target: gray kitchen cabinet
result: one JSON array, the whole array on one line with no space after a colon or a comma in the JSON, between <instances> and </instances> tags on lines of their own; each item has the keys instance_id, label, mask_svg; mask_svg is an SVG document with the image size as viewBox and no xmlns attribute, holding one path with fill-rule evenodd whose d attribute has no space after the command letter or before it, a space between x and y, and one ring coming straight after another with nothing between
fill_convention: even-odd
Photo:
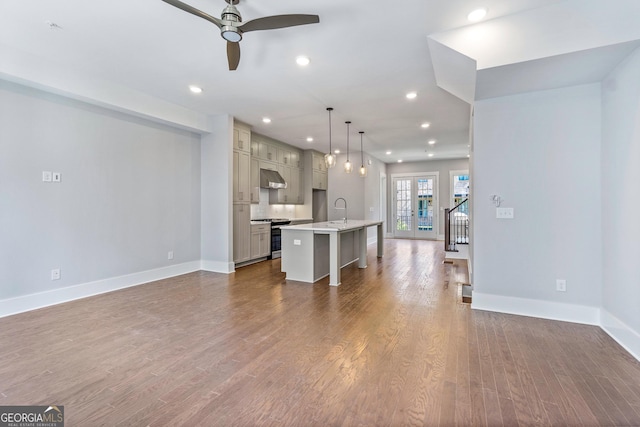
<instances>
[{"instance_id":1,"label":"gray kitchen cabinet","mask_svg":"<svg viewBox=\"0 0 640 427\"><path fill-rule=\"evenodd\" d=\"M304 181L304 169L300 168L293 168L292 171L292 181L295 181L296 187L296 191L294 195L297 201L293 203L304 204L305 195L304 188L305 190Z\"/></svg>"},{"instance_id":2,"label":"gray kitchen cabinet","mask_svg":"<svg viewBox=\"0 0 640 427\"><path fill-rule=\"evenodd\" d=\"M312 154L312 168L314 171L323 172L327 172L326 164L324 159L324 155L320 153L314 152Z\"/></svg>"},{"instance_id":3,"label":"gray kitchen cabinet","mask_svg":"<svg viewBox=\"0 0 640 427\"><path fill-rule=\"evenodd\" d=\"M315 189L327 190L328 182L328 174L325 172L321 172L314 169L312 172L312 188Z\"/></svg>"},{"instance_id":4,"label":"gray kitchen cabinet","mask_svg":"<svg viewBox=\"0 0 640 427\"><path fill-rule=\"evenodd\" d=\"M270 255L271 245L270 224L260 224L258 225L251 225L250 260L266 257Z\"/></svg>"},{"instance_id":5,"label":"gray kitchen cabinet","mask_svg":"<svg viewBox=\"0 0 640 427\"><path fill-rule=\"evenodd\" d=\"M291 165L291 150L287 147L278 147L278 158L277 160L279 164L292 166Z\"/></svg>"},{"instance_id":6,"label":"gray kitchen cabinet","mask_svg":"<svg viewBox=\"0 0 640 427\"><path fill-rule=\"evenodd\" d=\"M276 146L264 140L260 140L258 146L258 156L262 159L275 162L277 161L277 150Z\"/></svg>"},{"instance_id":7,"label":"gray kitchen cabinet","mask_svg":"<svg viewBox=\"0 0 640 427\"><path fill-rule=\"evenodd\" d=\"M250 199L251 203L259 203L260 187L260 162L257 158L251 157L250 162Z\"/></svg>"},{"instance_id":8,"label":"gray kitchen cabinet","mask_svg":"<svg viewBox=\"0 0 640 427\"><path fill-rule=\"evenodd\" d=\"M233 234L233 258L235 263L239 263L247 261L251 259L251 239L250 216L250 205L245 203L233 204L233 223L234 227Z\"/></svg>"},{"instance_id":9,"label":"gray kitchen cabinet","mask_svg":"<svg viewBox=\"0 0 640 427\"><path fill-rule=\"evenodd\" d=\"M303 168L302 159L302 152L296 149L292 149L290 153L290 164L292 167L299 168Z\"/></svg>"},{"instance_id":10,"label":"gray kitchen cabinet","mask_svg":"<svg viewBox=\"0 0 640 427\"><path fill-rule=\"evenodd\" d=\"M248 151L233 150L233 202L251 202L251 186L250 155Z\"/></svg>"},{"instance_id":11,"label":"gray kitchen cabinet","mask_svg":"<svg viewBox=\"0 0 640 427\"><path fill-rule=\"evenodd\" d=\"M273 170L277 171L278 169L276 162L262 161L263 160L259 161L259 167L260 169Z\"/></svg>"},{"instance_id":12,"label":"gray kitchen cabinet","mask_svg":"<svg viewBox=\"0 0 640 427\"><path fill-rule=\"evenodd\" d=\"M234 150L238 150L246 152L250 152L251 144L251 134L250 129L238 123L235 123L234 126L233 136L234 144L233 146Z\"/></svg>"}]
</instances>

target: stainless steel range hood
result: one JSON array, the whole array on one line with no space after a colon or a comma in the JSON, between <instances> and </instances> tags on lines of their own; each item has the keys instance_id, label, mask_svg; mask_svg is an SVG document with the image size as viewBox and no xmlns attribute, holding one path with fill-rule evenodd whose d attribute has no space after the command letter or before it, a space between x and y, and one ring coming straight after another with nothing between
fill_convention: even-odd
<instances>
[{"instance_id":1,"label":"stainless steel range hood","mask_svg":"<svg viewBox=\"0 0 640 427\"><path fill-rule=\"evenodd\" d=\"M282 189L287 188L287 183L283 178L277 171L264 169L260 169L260 188L277 189Z\"/></svg>"}]
</instances>

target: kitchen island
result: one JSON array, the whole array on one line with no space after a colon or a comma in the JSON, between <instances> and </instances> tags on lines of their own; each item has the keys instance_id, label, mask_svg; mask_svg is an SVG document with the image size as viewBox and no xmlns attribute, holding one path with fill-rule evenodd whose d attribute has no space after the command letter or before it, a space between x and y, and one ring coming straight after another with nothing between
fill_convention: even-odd
<instances>
[{"instance_id":1,"label":"kitchen island","mask_svg":"<svg viewBox=\"0 0 640 427\"><path fill-rule=\"evenodd\" d=\"M286 279L312 283L330 275L330 286L338 286L341 282L340 269L358 260L358 268L367 268L367 228L377 225L377 257L383 257L383 238L382 221L370 220L338 220L325 222L287 226L281 227L282 235L282 252L281 271L286 273Z\"/></svg>"}]
</instances>

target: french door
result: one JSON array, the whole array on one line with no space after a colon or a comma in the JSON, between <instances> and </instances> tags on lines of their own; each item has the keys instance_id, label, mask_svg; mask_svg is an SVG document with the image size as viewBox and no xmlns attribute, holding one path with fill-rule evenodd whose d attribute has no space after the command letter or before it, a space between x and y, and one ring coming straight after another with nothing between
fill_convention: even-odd
<instances>
[{"instance_id":1,"label":"french door","mask_svg":"<svg viewBox=\"0 0 640 427\"><path fill-rule=\"evenodd\" d=\"M393 178L394 216L394 237L409 238L436 239L438 231L438 222L437 175L422 175L418 176L398 176Z\"/></svg>"}]
</instances>

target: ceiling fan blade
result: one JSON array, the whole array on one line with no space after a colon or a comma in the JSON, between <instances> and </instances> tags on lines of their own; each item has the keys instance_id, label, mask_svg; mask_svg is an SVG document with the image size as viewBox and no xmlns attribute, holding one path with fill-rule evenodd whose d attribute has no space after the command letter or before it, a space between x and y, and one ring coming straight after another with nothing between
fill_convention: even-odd
<instances>
[{"instance_id":1,"label":"ceiling fan blade","mask_svg":"<svg viewBox=\"0 0 640 427\"><path fill-rule=\"evenodd\" d=\"M242 32L283 28L308 24L319 23L319 15L292 14L280 15L259 18L245 22L239 26Z\"/></svg>"},{"instance_id":2,"label":"ceiling fan blade","mask_svg":"<svg viewBox=\"0 0 640 427\"><path fill-rule=\"evenodd\" d=\"M229 68L229 70L236 70L239 64L240 58L240 47L239 43L227 42L227 53Z\"/></svg>"},{"instance_id":3,"label":"ceiling fan blade","mask_svg":"<svg viewBox=\"0 0 640 427\"><path fill-rule=\"evenodd\" d=\"M162 0L162 1L185 11L192 14L202 18L214 24L219 28L223 27L222 26L222 21L219 19L203 12L193 7L178 0Z\"/></svg>"}]
</instances>

